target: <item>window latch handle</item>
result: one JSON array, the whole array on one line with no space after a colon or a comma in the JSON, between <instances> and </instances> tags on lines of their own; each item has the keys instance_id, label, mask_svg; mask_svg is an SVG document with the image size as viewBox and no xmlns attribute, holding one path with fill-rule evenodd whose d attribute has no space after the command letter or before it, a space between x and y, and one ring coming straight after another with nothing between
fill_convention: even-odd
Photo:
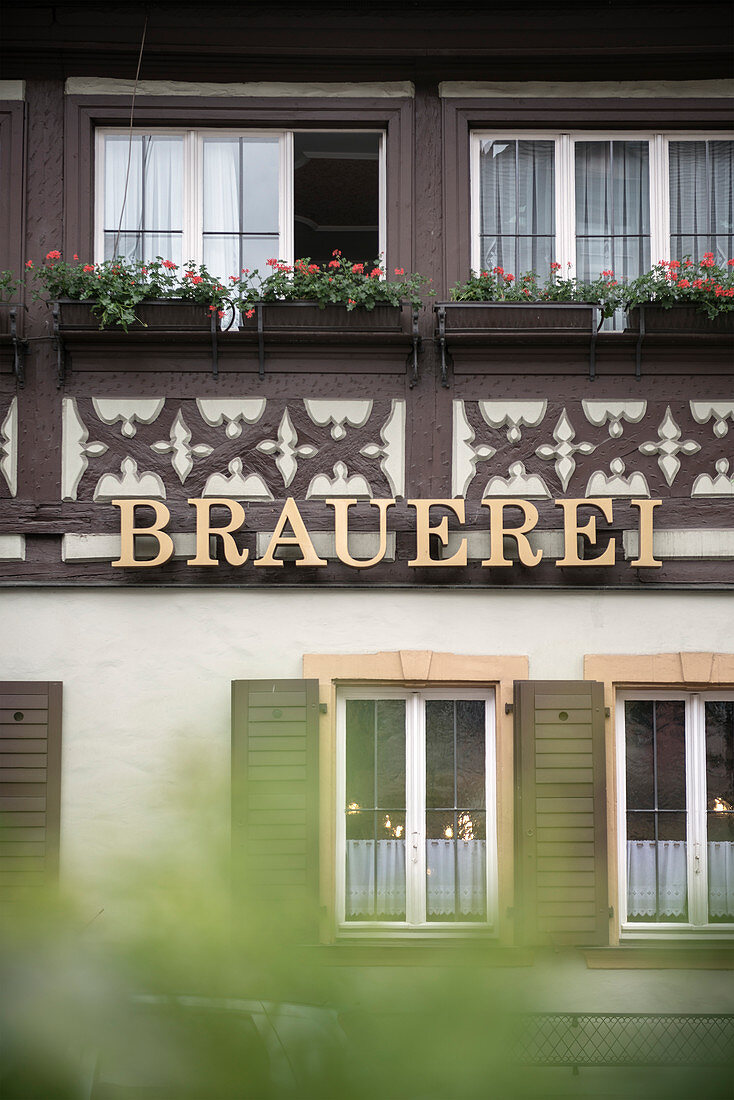
<instances>
[{"instance_id":1,"label":"window latch handle","mask_svg":"<svg viewBox=\"0 0 734 1100\"><path fill-rule=\"evenodd\" d=\"M419 837L420 835L418 831L414 831L413 836L414 840L412 845L413 851L412 862L417 864L418 860Z\"/></svg>"},{"instance_id":2,"label":"window latch handle","mask_svg":"<svg viewBox=\"0 0 734 1100\"><path fill-rule=\"evenodd\" d=\"M701 847L700 842L696 842L694 846L695 874L701 874Z\"/></svg>"}]
</instances>

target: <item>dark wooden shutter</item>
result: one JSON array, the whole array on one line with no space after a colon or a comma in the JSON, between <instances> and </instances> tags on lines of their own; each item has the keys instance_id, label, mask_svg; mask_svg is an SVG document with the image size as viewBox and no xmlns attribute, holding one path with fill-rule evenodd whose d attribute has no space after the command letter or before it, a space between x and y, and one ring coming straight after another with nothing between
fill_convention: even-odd
<instances>
[{"instance_id":1,"label":"dark wooden shutter","mask_svg":"<svg viewBox=\"0 0 734 1100\"><path fill-rule=\"evenodd\" d=\"M530 944L553 943L587 945L608 943L609 924L606 843L606 800L603 684L586 681L532 681L515 683L516 822L517 874L516 927L522 942Z\"/></svg>"},{"instance_id":2,"label":"dark wooden shutter","mask_svg":"<svg viewBox=\"0 0 734 1100\"><path fill-rule=\"evenodd\" d=\"M0 682L0 903L29 900L38 889L55 882L58 872L60 801L61 727L61 684L54 682Z\"/></svg>"},{"instance_id":3,"label":"dark wooden shutter","mask_svg":"<svg viewBox=\"0 0 734 1100\"><path fill-rule=\"evenodd\" d=\"M245 896L270 909L281 922L289 915L295 935L312 940L317 939L319 880L318 858L319 836L318 744L319 736L318 680L252 680L232 682L232 797L233 849L236 883Z\"/></svg>"}]
</instances>

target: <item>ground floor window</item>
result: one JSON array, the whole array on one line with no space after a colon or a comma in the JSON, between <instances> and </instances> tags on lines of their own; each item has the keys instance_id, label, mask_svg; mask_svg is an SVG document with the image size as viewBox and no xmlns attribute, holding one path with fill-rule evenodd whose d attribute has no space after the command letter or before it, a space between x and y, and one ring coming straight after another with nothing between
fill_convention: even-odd
<instances>
[{"instance_id":1,"label":"ground floor window","mask_svg":"<svg viewBox=\"0 0 734 1100\"><path fill-rule=\"evenodd\" d=\"M496 862L494 692L457 689L415 691L392 688L354 688L342 690L339 697L337 752L337 892L339 925L350 929L409 928L433 930L492 926L495 920Z\"/></svg>"},{"instance_id":2,"label":"ground floor window","mask_svg":"<svg viewBox=\"0 0 734 1100\"><path fill-rule=\"evenodd\" d=\"M627 691L620 695L618 710L619 797L620 809L620 877L623 881L622 913L624 930L660 929L665 926L720 929L722 925L734 926L734 692L661 692Z\"/></svg>"}]
</instances>

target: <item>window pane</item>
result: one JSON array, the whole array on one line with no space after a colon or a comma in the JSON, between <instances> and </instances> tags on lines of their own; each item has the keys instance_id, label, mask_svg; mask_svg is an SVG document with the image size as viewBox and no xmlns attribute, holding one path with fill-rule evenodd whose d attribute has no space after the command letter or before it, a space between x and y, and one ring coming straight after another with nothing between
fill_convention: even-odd
<instances>
[{"instance_id":1,"label":"window pane","mask_svg":"<svg viewBox=\"0 0 734 1100\"><path fill-rule=\"evenodd\" d=\"M104 243L106 259L120 254L129 259L153 260L158 254L181 264L181 243L183 228L183 137L170 135L133 135L132 139L122 134L106 136L105 143Z\"/></svg>"},{"instance_id":2,"label":"window pane","mask_svg":"<svg viewBox=\"0 0 734 1100\"><path fill-rule=\"evenodd\" d=\"M267 274L266 260L279 255L279 139L271 137L205 137L203 144L203 207L204 261L209 270L223 281L228 281L230 275L239 274L243 268L258 269L262 276Z\"/></svg>"},{"instance_id":3,"label":"window pane","mask_svg":"<svg viewBox=\"0 0 734 1100\"><path fill-rule=\"evenodd\" d=\"M480 150L480 248L481 266L485 268L500 265L513 274L527 270L534 270L543 275L547 274L555 251L554 141L498 140L482 140Z\"/></svg>"},{"instance_id":4,"label":"window pane","mask_svg":"<svg viewBox=\"0 0 734 1100\"><path fill-rule=\"evenodd\" d=\"M683 700L634 700L625 702L626 792L627 808L627 916L629 921L687 921L687 827L685 773L685 704Z\"/></svg>"},{"instance_id":5,"label":"window pane","mask_svg":"<svg viewBox=\"0 0 734 1100\"><path fill-rule=\"evenodd\" d=\"M734 255L734 141L726 140L707 141L670 141L669 147L671 258L682 259L687 256L698 261L706 251L712 251L718 263L724 263Z\"/></svg>"},{"instance_id":6,"label":"window pane","mask_svg":"<svg viewBox=\"0 0 734 1100\"><path fill-rule=\"evenodd\" d=\"M734 922L734 701L707 701L705 705L706 759L709 919L713 922Z\"/></svg>"},{"instance_id":7,"label":"window pane","mask_svg":"<svg viewBox=\"0 0 734 1100\"><path fill-rule=\"evenodd\" d=\"M426 814L426 880L428 921L456 920L461 921L486 920L486 848L485 703L480 700L427 700L425 705L426 719L426 804L428 808Z\"/></svg>"},{"instance_id":8,"label":"window pane","mask_svg":"<svg viewBox=\"0 0 734 1100\"><path fill-rule=\"evenodd\" d=\"M345 256L355 261L372 262L379 254L379 165L380 135L375 133L302 132L294 134L294 233L296 258L310 257L312 261L322 264L331 260L334 249L340 249Z\"/></svg>"},{"instance_id":9,"label":"window pane","mask_svg":"<svg viewBox=\"0 0 734 1100\"><path fill-rule=\"evenodd\" d=\"M345 911L347 920L405 920L405 700L346 700L346 888Z\"/></svg>"},{"instance_id":10,"label":"window pane","mask_svg":"<svg viewBox=\"0 0 734 1100\"><path fill-rule=\"evenodd\" d=\"M430 811L426 817L426 885L428 922L445 921L485 921L487 916L486 895L486 836L485 813L479 812L459 814L457 835L457 815L448 811Z\"/></svg>"},{"instance_id":11,"label":"window pane","mask_svg":"<svg viewBox=\"0 0 734 1100\"><path fill-rule=\"evenodd\" d=\"M618 277L633 278L650 266L649 147L646 141L581 141L575 143L576 230L577 242L577 276L584 280L596 278L603 270L612 269Z\"/></svg>"}]
</instances>

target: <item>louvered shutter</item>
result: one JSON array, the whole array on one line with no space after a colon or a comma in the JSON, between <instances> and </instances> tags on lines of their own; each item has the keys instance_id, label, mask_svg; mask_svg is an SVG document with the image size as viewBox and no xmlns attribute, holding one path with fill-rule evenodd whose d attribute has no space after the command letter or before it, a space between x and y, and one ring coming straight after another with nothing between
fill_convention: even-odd
<instances>
[{"instance_id":1,"label":"louvered shutter","mask_svg":"<svg viewBox=\"0 0 734 1100\"><path fill-rule=\"evenodd\" d=\"M318 888L319 805L318 770L319 709L317 680L251 680L232 683L232 793L233 851L237 886L246 896L257 899L258 905L270 906L279 919L290 915L295 935L315 941L318 934Z\"/></svg>"},{"instance_id":2,"label":"louvered shutter","mask_svg":"<svg viewBox=\"0 0 734 1100\"><path fill-rule=\"evenodd\" d=\"M39 888L54 882L58 873L61 741L61 684L53 682L0 682L0 904L29 900Z\"/></svg>"},{"instance_id":3,"label":"louvered shutter","mask_svg":"<svg viewBox=\"0 0 734 1100\"><path fill-rule=\"evenodd\" d=\"M603 684L581 681L516 682L515 688L516 818L517 878L516 927L520 941L529 944L553 943L587 945L608 943L609 922L606 845L606 800Z\"/></svg>"}]
</instances>

